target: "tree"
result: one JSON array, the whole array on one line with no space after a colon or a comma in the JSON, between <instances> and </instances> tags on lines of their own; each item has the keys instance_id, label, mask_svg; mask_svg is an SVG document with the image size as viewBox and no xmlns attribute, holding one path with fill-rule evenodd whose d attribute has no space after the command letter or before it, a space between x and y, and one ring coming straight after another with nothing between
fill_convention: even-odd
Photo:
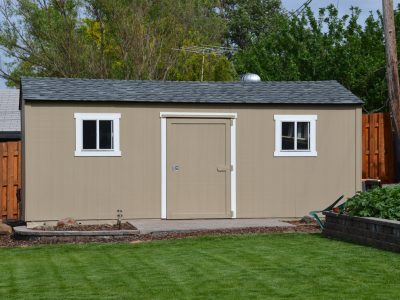
<instances>
[{"instance_id":1,"label":"tree","mask_svg":"<svg viewBox=\"0 0 400 300\"><path fill-rule=\"evenodd\" d=\"M385 109L387 94L384 67L385 63L382 24L380 15L376 18L371 14L367 19L363 28L358 21L360 12L359 8L352 8L349 15L338 17L338 10L332 5L320 10L318 18L313 15L312 11L308 8L299 16L287 16L287 18L281 18L275 26L276 30L262 36L255 41L253 45L241 50L234 58L236 70L240 73L254 72L260 75L263 80L337 80L365 101L365 108L369 110L376 109Z\"/></svg>"},{"instance_id":2,"label":"tree","mask_svg":"<svg viewBox=\"0 0 400 300\"><path fill-rule=\"evenodd\" d=\"M168 77L168 79L175 80L181 80L200 81L201 77L203 60L203 55L196 53L186 52L182 50L174 67L172 67ZM232 63L231 63L226 56L214 54L206 54L204 57L204 81L231 81L236 79L237 75Z\"/></svg>"},{"instance_id":3,"label":"tree","mask_svg":"<svg viewBox=\"0 0 400 300\"><path fill-rule=\"evenodd\" d=\"M239 74L250 72L259 74L263 80L337 80L365 101L365 110L387 110L387 94L382 17L379 11L376 18L372 13L361 27L359 20L360 9L353 7L347 15L339 17L337 9L332 5L322 8L316 16L308 7L299 16L282 11L280 0L120 0L116 1L102 0L0 0L0 49L11 61L7 64L0 65L0 76L6 78L9 85L18 85L20 76L50 76L125 79L200 80L203 61L202 54L185 52L184 48L188 46L235 46L240 50L233 56L207 55L204 60L204 80L236 80ZM395 15L396 28L400 26L400 13ZM396 35L400 39L400 29Z\"/></svg>"},{"instance_id":4,"label":"tree","mask_svg":"<svg viewBox=\"0 0 400 300\"><path fill-rule=\"evenodd\" d=\"M8 80L9 85L18 84L21 75L40 76L75 77L129 79L149 79L194 78L191 69L178 66L183 63L180 52L172 50L185 45L201 44L222 45L225 31L224 20L215 12L216 0L179 0L175 1L163 0L154 1L138 0L121 0L117 1L97 0L1 0L0 11L3 20L0 30L0 47L12 61L7 67L0 70L0 75ZM208 70L206 80L225 78L224 71L233 67L224 57L216 57L208 64L214 70ZM220 68L228 63L229 68ZM179 75L179 71L187 72Z\"/></svg>"},{"instance_id":5,"label":"tree","mask_svg":"<svg viewBox=\"0 0 400 300\"><path fill-rule=\"evenodd\" d=\"M9 84L18 83L20 75L26 75L59 76L68 77L74 74L85 75L85 54L86 52L76 29L78 25L78 14L79 6L77 0L57 1L50 3L46 1L37 1L36 3L26 0L15 1L7 0L2 0L0 7L0 12L3 20L0 31L0 47L12 61L8 66L11 68L11 72L1 69L1 75L7 79Z\"/></svg>"},{"instance_id":6,"label":"tree","mask_svg":"<svg viewBox=\"0 0 400 300\"><path fill-rule=\"evenodd\" d=\"M276 23L282 18L281 1L279 0L222 0L219 7L220 15L225 19L227 24L226 39L226 44L238 46L239 48L244 49L251 45L255 41L266 34L273 33L276 29Z\"/></svg>"}]
</instances>

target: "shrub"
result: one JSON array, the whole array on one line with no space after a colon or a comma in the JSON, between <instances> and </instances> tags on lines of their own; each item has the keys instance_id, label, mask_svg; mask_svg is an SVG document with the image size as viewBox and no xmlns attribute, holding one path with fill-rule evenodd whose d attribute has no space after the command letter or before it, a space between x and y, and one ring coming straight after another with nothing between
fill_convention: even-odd
<instances>
[{"instance_id":1,"label":"shrub","mask_svg":"<svg viewBox=\"0 0 400 300\"><path fill-rule=\"evenodd\" d=\"M400 184L392 187L378 188L372 190L367 192L360 192L351 198L348 199L345 205L345 212L350 215L355 216L384 218L382 219L400 220Z\"/></svg>"}]
</instances>

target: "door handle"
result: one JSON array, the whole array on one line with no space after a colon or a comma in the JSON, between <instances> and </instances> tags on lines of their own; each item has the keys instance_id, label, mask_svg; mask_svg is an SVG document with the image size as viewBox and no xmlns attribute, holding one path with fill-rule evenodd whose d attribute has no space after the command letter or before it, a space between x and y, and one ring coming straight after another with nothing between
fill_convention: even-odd
<instances>
[{"instance_id":1,"label":"door handle","mask_svg":"<svg viewBox=\"0 0 400 300\"><path fill-rule=\"evenodd\" d=\"M231 171L232 170L231 166L227 165L229 166L225 165L220 165L218 167L217 165L217 170L218 172L222 172Z\"/></svg>"}]
</instances>

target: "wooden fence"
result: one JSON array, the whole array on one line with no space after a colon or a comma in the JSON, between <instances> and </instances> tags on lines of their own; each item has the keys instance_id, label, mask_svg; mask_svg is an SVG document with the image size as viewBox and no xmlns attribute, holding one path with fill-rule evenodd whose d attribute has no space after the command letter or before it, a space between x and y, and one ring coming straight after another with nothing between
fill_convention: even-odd
<instances>
[{"instance_id":1,"label":"wooden fence","mask_svg":"<svg viewBox=\"0 0 400 300\"><path fill-rule=\"evenodd\" d=\"M21 186L21 141L10 141L8 142L0 142L0 182L0 219L17 220L20 215L19 203L17 197L18 190Z\"/></svg>"},{"instance_id":2,"label":"wooden fence","mask_svg":"<svg viewBox=\"0 0 400 300\"><path fill-rule=\"evenodd\" d=\"M388 113L374 113L372 114L364 114L362 117L362 153L363 157L362 162L362 177L365 178L381 179L382 183L392 183L396 180L394 150L392 139L391 121Z\"/></svg>"}]
</instances>

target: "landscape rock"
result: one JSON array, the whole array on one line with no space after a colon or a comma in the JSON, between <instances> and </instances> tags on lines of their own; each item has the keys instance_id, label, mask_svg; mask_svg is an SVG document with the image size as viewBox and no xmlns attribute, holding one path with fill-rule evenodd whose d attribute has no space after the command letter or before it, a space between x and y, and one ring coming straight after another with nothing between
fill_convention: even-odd
<instances>
[{"instance_id":1,"label":"landscape rock","mask_svg":"<svg viewBox=\"0 0 400 300\"><path fill-rule=\"evenodd\" d=\"M58 227L69 226L77 226L78 224L75 219L68 217L69 218L65 218L58 221L57 224Z\"/></svg>"},{"instance_id":2,"label":"landscape rock","mask_svg":"<svg viewBox=\"0 0 400 300\"><path fill-rule=\"evenodd\" d=\"M44 225L43 226L39 226L32 229L37 230L41 230L50 231L54 231L54 226Z\"/></svg>"},{"instance_id":3,"label":"landscape rock","mask_svg":"<svg viewBox=\"0 0 400 300\"><path fill-rule=\"evenodd\" d=\"M303 216L303 217L300 221L300 223L310 224L314 222L314 219L309 216Z\"/></svg>"},{"instance_id":4,"label":"landscape rock","mask_svg":"<svg viewBox=\"0 0 400 300\"><path fill-rule=\"evenodd\" d=\"M26 225L28 229L34 229L42 226L45 224L42 222L28 222Z\"/></svg>"},{"instance_id":5,"label":"landscape rock","mask_svg":"<svg viewBox=\"0 0 400 300\"><path fill-rule=\"evenodd\" d=\"M13 230L12 227L6 224L0 222L0 235L7 235L12 234Z\"/></svg>"}]
</instances>

